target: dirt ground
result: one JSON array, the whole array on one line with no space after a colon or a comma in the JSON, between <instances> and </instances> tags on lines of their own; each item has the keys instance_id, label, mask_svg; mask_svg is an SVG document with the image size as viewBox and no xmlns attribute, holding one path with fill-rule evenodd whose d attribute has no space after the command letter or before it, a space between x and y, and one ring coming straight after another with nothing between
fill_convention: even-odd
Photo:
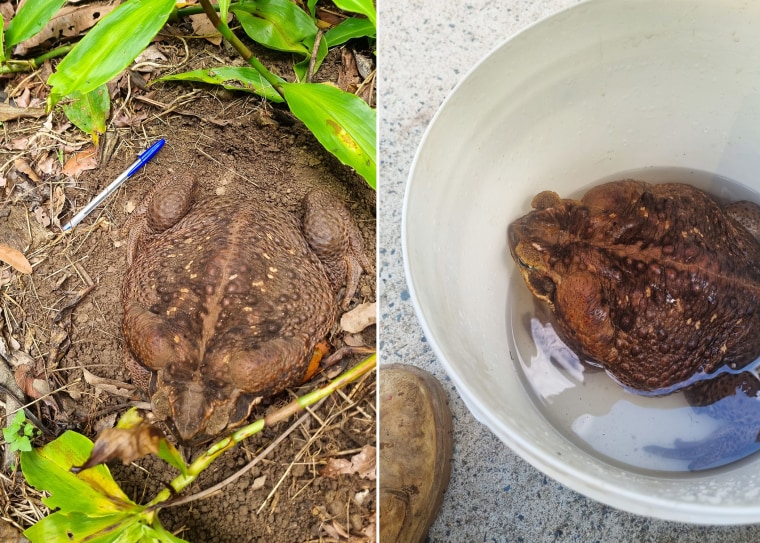
<instances>
[{"instance_id":1,"label":"dirt ground","mask_svg":"<svg viewBox=\"0 0 760 543\"><path fill-rule=\"evenodd\" d=\"M205 194L254 198L297 213L304 193L320 186L347 203L361 229L368 257L375 262L375 193L360 178L325 151L315 139L284 107L268 104L254 96L199 85L159 84L143 90L127 82L114 99L111 119L124 119L100 139L98 167L71 177L44 166L49 154L64 161L85 148L83 137L61 115L5 122L0 151L4 182L0 186L0 242L23 252L34 266L33 274L21 274L0 262L0 363L8 363L28 386L47 385L52 393L33 405L33 412L54 434L71 428L93 438L131 405L143 405L147 397L129 385L129 375L123 367L120 290L127 250L119 229L146 192L160 179L191 172ZM351 459L375 445L375 380L373 372L329 398L262 461L210 497L164 509L159 515L165 527L191 542L374 541L375 480L359 472L326 476L323 471L330 459ZM153 456L128 465L109 464L112 474L131 498L146 503L175 476L174 470ZM234 474L287 428L296 418L268 429L222 456L183 496L196 493ZM239 63L233 52L202 40L183 41L165 36L156 44L172 67L184 62L181 70ZM136 155L160 137L167 140L159 155L69 234L63 236L57 223L65 222L134 160ZM46 512L37 494L25 485L19 473L6 472L1 479L0 511L4 520L24 529ZM283 394L259 406L255 418L326 382L321 375L300 388ZM336 328L330 339L335 348L347 343L375 346L375 326L352 336ZM337 80L343 66L340 51L332 51L317 79ZM364 274L353 304L375 301L375 276ZM255 51L266 64L277 67L283 75L291 73L287 56ZM23 79L2 82L9 90ZM350 366L362 359L357 355L344 362ZM183 450L189 458L203 449ZM28 364L19 371L18 361Z\"/></svg>"}]
</instances>

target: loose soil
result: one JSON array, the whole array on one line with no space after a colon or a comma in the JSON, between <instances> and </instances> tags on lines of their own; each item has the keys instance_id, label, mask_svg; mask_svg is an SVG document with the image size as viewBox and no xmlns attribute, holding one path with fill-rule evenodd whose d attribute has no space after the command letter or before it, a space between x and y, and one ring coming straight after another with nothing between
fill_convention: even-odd
<instances>
[{"instance_id":1,"label":"loose soil","mask_svg":"<svg viewBox=\"0 0 760 543\"><path fill-rule=\"evenodd\" d=\"M116 390L96 381L96 386L86 383L84 369L98 377L129 383L129 376L123 367L120 290L125 264L125 242L119 231L132 209L158 180L191 172L205 195L232 195L242 199L255 198L298 214L303 194L315 187L322 187L347 203L360 227L370 261L375 261L375 194L364 181L330 155L284 107L266 103L252 95L186 85L159 83L143 91L126 84L114 100L112 116L135 120L130 127L113 128L100 140L100 166L73 179L60 174L32 179L13 163L22 158L39 167L39 145L45 142L69 159L65 140L82 137L57 113L50 119L5 122L0 153L5 183L0 185L0 242L22 251L35 267L31 275L23 275L0 263L0 336L5 352L0 361L28 361L27 381L46 381L55 392L33 406L33 412L55 435L72 428L94 439L99 430L110 426L129 405L143 405L147 398L138 390ZM351 459L364 448L375 444L375 382L373 373L327 399L308 420L285 438L266 458L212 496L161 510L162 524L183 539L194 542L374 541L375 480L355 472L326 477L322 471L331 458ZM177 474L157 457L147 457L129 465L109 464L111 471L131 499L146 503ZM222 456L182 496L198 493L237 472L291 424L296 418L263 431ZM62 224L136 159L136 155L160 137L168 142L160 154L68 235L61 235L55 219ZM38 496L17 473L6 472L1 481L0 510L4 519L24 529L46 512ZM180 71L239 63L232 52L201 40L184 41L164 36L157 44L174 66L185 61ZM326 382L323 374L301 387L264 402L253 415L255 419ZM335 348L347 343L375 346L375 326L351 336L337 327L329 339ZM333 51L318 74L320 79L337 80L341 67L341 51ZM364 274L353 305L375 300L375 275ZM264 62L288 75L291 58L256 50ZM12 142L47 130L59 136L40 139L34 149L13 149ZM39 206L55 217L52 226L41 225ZM66 199L59 214L55 210L56 189L62 189ZM201 452L202 448L183 451L189 459ZM347 358L342 367L353 365L362 357ZM22 80L5 81L8 90Z\"/></svg>"}]
</instances>

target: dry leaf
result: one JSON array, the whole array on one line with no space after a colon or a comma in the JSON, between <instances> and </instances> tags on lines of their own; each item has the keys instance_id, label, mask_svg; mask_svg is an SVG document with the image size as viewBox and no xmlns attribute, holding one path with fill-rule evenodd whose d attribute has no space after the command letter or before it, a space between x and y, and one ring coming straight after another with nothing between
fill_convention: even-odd
<instances>
[{"instance_id":1,"label":"dry leaf","mask_svg":"<svg viewBox=\"0 0 760 543\"><path fill-rule=\"evenodd\" d=\"M123 110L120 111L113 117L112 122L116 128L136 127L141 125L148 116L147 112L140 112L136 113Z\"/></svg>"},{"instance_id":2,"label":"dry leaf","mask_svg":"<svg viewBox=\"0 0 760 543\"><path fill-rule=\"evenodd\" d=\"M375 447L369 445L365 445L360 452L353 456L350 461L345 459L331 458L325 467L322 471L322 476L328 478L334 478L338 475L343 474L357 474L362 478L370 480L375 480L376 476L375 472L376 462L376 451Z\"/></svg>"},{"instance_id":3,"label":"dry leaf","mask_svg":"<svg viewBox=\"0 0 760 543\"><path fill-rule=\"evenodd\" d=\"M0 14L4 21L9 21L15 16L15 12L14 7L10 2L0 2Z\"/></svg>"},{"instance_id":4,"label":"dry leaf","mask_svg":"<svg viewBox=\"0 0 760 543\"><path fill-rule=\"evenodd\" d=\"M39 118L45 115L45 109L40 107L18 107L0 103L0 122L2 122L24 118Z\"/></svg>"},{"instance_id":5,"label":"dry leaf","mask_svg":"<svg viewBox=\"0 0 760 543\"><path fill-rule=\"evenodd\" d=\"M23 56L30 49L52 39L58 39L62 37L74 37L79 35L96 24L101 19L116 7L115 5L90 5L81 6L67 6L60 10L41 31L29 39L16 46L14 53L18 56Z\"/></svg>"},{"instance_id":6,"label":"dry leaf","mask_svg":"<svg viewBox=\"0 0 760 543\"><path fill-rule=\"evenodd\" d=\"M89 147L73 155L66 163L63 168L62 173L70 177L77 177L84 171L95 169L98 165L98 154L96 146L89 146Z\"/></svg>"},{"instance_id":7,"label":"dry leaf","mask_svg":"<svg viewBox=\"0 0 760 543\"><path fill-rule=\"evenodd\" d=\"M20 137L9 141L3 145L9 150L26 150L30 142L30 138L26 137Z\"/></svg>"},{"instance_id":8,"label":"dry leaf","mask_svg":"<svg viewBox=\"0 0 760 543\"><path fill-rule=\"evenodd\" d=\"M334 520L333 522L333 526L340 537L344 538L348 538L350 535L348 531L338 522Z\"/></svg>"},{"instance_id":9,"label":"dry leaf","mask_svg":"<svg viewBox=\"0 0 760 543\"><path fill-rule=\"evenodd\" d=\"M60 361L66 354L71 345L71 340L68 332L66 328L55 322L51 325L49 342L50 346L46 366L49 371L57 368Z\"/></svg>"},{"instance_id":10,"label":"dry leaf","mask_svg":"<svg viewBox=\"0 0 760 543\"><path fill-rule=\"evenodd\" d=\"M38 172L50 177L57 176L62 170L60 162L55 152L50 152L39 156L36 161L36 168Z\"/></svg>"},{"instance_id":11,"label":"dry leaf","mask_svg":"<svg viewBox=\"0 0 760 543\"><path fill-rule=\"evenodd\" d=\"M56 185L53 190L52 200L51 205L54 216L57 219L60 215L66 202L66 199L64 191L60 186Z\"/></svg>"},{"instance_id":12,"label":"dry leaf","mask_svg":"<svg viewBox=\"0 0 760 543\"><path fill-rule=\"evenodd\" d=\"M367 543L375 543L377 535L376 523L375 523L374 519L371 519L369 525L360 532L367 538Z\"/></svg>"},{"instance_id":13,"label":"dry leaf","mask_svg":"<svg viewBox=\"0 0 760 543\"><path fill-rule=\"evenodd\" d=\"M14 371L14 379L25 395L33 399L38 399L51 393L50 386L46 379L41 378L37 374L33 367L27 364L19 364Z\"/></svg>"},{"instance_id":14,"label":"dry leaf","mask_svg":"<svg viewBox=\"0 0 760 543\"><path fill-rule=\"evenodd\" d=\"M340 321L340 325L343 330L350 333L356 333L360 332L369 326L375 324L377 319L377 311L375 302L365 303L359 305L350 311L343 314Z\"/></svg>"},{"instance_id":15,"label":"dry leaf","mask_svg":"<svg viewBox=\"0 0 760 543\"><path fill-rule=\"evenodd\" d=\"M3 269L1 270L0 271L0 287L4 286L8 284L12 281L13 276L12 272L8 269Z\"/></svg>"},{"instance_id":16,"label":"dry leaf","mask_svg":"<svg viewBox=\"0 0 760 543\"><path fill-rule=\"evenodd\" d=\"M108 429L113 428L116 422L116 418L117 414L114 412L100 419L95 422L94 427L95 432L99 434Z\"/></svg>"},{"instance_id":17,"label":"dry leaf","mask_svg":"<svg viewBox=\"0 0 760 543\"><path fill-rule=\"evenodd\" d=\"M194 33L204 38L211 43L218 46L222 41L222 37L221 35L205 14L197 14L190 16Z\"/></svg>"},{"instance_id":18,"label":"dry leaf","mask_svg":"<svg viewBox=\"0 0 760 543\"><path fill-rule=\"evenodd\" d=\"M44 227L50 226L51 220L46 210L43 206L39 206L34 209L35 218L38 223Z\"/></svg>"},{"instance_id":19,"label":"dry leaf","mask_svg":"<svg viewBox=\"0 0 760 543\"><path fill-rule=\"evenodd\" d=\"M346 333L348 334L344 334L343 339L345 345L353 347L361 347L366 345L365 341L361 334L350 334Z\"/></svg>"},{"instance_id":20,"label":"dry leaf","mask_svg":"<svg viewBox=\"0 0 760 543\"><path fill-rule=\"evenodd\" d=\"M337 540L342 539L349 539L349 534L341 524L334 520L333 520L332 524L324 524L322 527L323 529L328 535L330 537Z\"/></svg>"},{"instance_id":21,"label":"dry leaf","mask_svg":"<svg viewBox=\"0 0 760 543\"><path fill-rule=\"evenodd\" d=\"M131 428L106 428L96 439L90 456L85 464L75 469L83 470L113 459L119 459L126 465L148 454L154 454L158 452L160 442L164 435L157 427L146 421L143 421Z\"/></svg>"},{"instance_id":22,"label":"dry leaf","mask_svg":"<svg viewBox=\"0 0 760 543\"><path fill-rule=\"evenodd\" d=\"M134 385L116 380L99 377L91 373L85 368L83 368L83 372L85 381L92 386L99 392L105 392L109 394L124 397L131 397L135 389Z\"/></svg>"},{"instance_id":23,"label":"dry leaf","mask_svg":"<svg viewBox=\"0 0 760 543\"><path fill-rule=\"evenodd\" d=\"M21 273L30 274L32 273L32 266L23 254L18 250L0 243L0 261L4 262L12 267Z\"/></svg>"},{"instance_id":24,"label":"dry leaf","mask_svg":"<svg viewBox=\"0 0 760 543\"><path fill-rule=\"evenodd\" d=\"M167 58L155 45L151 45L135 58L132 69L142 73L151 73L157 70L153 65L146 65L140 66L140 64L149 63L169 62ZM208 18L203 15L204 18Z\"/></svg>"},{"instance_id":25,"label":"dry leaf","mask_svg":"<svg viewBox=\"0 0 760 543\"><path fill-rule=\"evenodd\" d=\"M0 541L7 543L28 543L28 541L13 525L6 521L0 518Z\"/></svg>"},{"instance_id":26,"label":"dry leaf","mask_svg":"<svg viewBox=\"0 0 760 543\"><path fill-rule=\"evenodd\" d=\"M373 59L358 52L354 51L353 54L358 71L362 79L367 79L371 75L375 68Z\"/></svg>"},{"instance_id":27,"label":"dry leaf","mask_svg":"<svg viewBox=\"0 0 760 543\"><path fill-rule=\"evenodd\" d=\"M362 81L356 62L355 58L351 51L347 48L343 48L341 51L341 65L336 83L338 87L347 92L352 94L355 93L359 85Z\"/></svg>"},{"instance_id":28,"label":"dry leaf","mask_svg":"<svg viewBox=\"0 0 760 543\"><path fill-rule=\"evenodd\" d=\"M25 159L18 158L14 161L14 165L15 169L24 174L32 181L35 183L40 183L40 178Z\"/></svg>"}]
</instances>

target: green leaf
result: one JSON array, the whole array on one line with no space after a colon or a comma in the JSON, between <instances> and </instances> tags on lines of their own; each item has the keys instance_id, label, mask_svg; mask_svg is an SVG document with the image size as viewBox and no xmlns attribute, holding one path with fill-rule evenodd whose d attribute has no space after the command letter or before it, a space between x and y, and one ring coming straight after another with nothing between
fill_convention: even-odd
<instances>
[{"instance_id":1,"label":"green leaf","mask_svg":"<svg viewBox=\"0 0 760 543\"><path fill-rule=\"evenodd\" d=\"M231 0L218 0L219 10L219 16L221 21L225 24L227 23L229 9Z\"/></svg>"},{"instance_id":2,"label":"green leaf","mask_svg":"<svg viewBox=\"0 0 760 543\"><path fill-rule=\"evenodd\" d=\"M166 439L162 439L159 443L158 456L171 465L178 469L182 475L187 475L187 466L181 454L172 443Z\"/></svg>"},{"instance_id":3,"label":"green leaf","mask_svg":"<svg viewBox=\"0 0 760 543\"><path fill-rule=\"evenodd\" d=\"M106 122L110 109L110 99L107 86L104 84L85 94L77 91L68 96L72 101L63 105L63 110L70 121L83 131L91 136L97 144L97 135L105 132L106 128Z\"/></svg>"},{"instance_id":4,"label":"green leaf","mask_svg":"<svg viewBox=\"0 0 760 543\"><path fill-rule=\"evenodd\" d=\"M17 434L26 420L25 415L23 409L19 409L14 416L11 424L2 430L5 436L5 430L9 430L11 434Z\"/></svg>"},{"instance_id":5,"label":"green leaf","mask_svg":"<svg viewBox=\"0 0 760 543\"><path fill-rule=\"evenodd\" d=\"M369 19L373 26L377 27L377 18L376 11L373 0L334 0L335 5L342 10L365 15Z\"/></svg>"},{"instance_id":6,"label":"green leaf","mask_svg":"<svg viewBox=\"0 0 760 543\"><path fill-rule=\"evenodd\" d=\"M376 188L376 112L358 97L327 84L304 84L284 83L283 88L286 100L293 114L306 125L325 148L336 156L340 161L356 170L367 182L371 187Z\"/></svg>"},{"instance_id":7,"label":"green leaf","mask_svg":"<svg viewBox=\"0 0 760 543\"><path fill-rule=\"evenodd\" d=\"M36 428L31 424L26 421L24 410L18 410L9 426L3 428L2 432L4 440L9 444L11 451L30 451L32 447L30 439L34 434Z\"/></svg>"},{"instance_id":8,"label":"green leaf","mask_svg":"<svg viewBox=\"0 0 760 543\"><path fill-rule=\"evenodd\" d=\"M87 459L92 449L92 442L82 435L72 431L68 431L43 447L21 454L21 467L26 480L37 489L49 491L51 495L43 500L48 507L55 508L60 507L63 512L80 512L93 516L101 516L128 511L139 511L143 508L135 504L126 496L112 477L107 467L103 464L73 475L70 467L82 465Z\"/></svg>"},{"instance_id":9,"label":"green leaf","mask_svg":"<svg viewBox=\"0 0 760 543\"><path fill-rule=\"evenodd\" d=\"M21 8L9 24L5 32L6 47L9 49L15 45L37 34L61 8L66 0L28 0Z\"/></svg>"},{"instance_id":10,"label":"green leaf","mask_svg":"<svg viewBox=\"0 0 760 543\"><path fill-rule=\"evenodd\" d=\"M289 0L259 0L255 2L241 2L233 5L230 9L236 15L247 35L253 40L272 49L306 55L310 55L310 49L305 43L308 38L312 38L312 43L318 29L308 14Z\"/></svg>"},{"instance_id":11,"label":"green leaf","mask_svg":"<svg viewBox=\"0 0 760 543\"><path fill-rule=\"evenodd\" d=\"M191 81L222 86L223 88L231 90L238 90L257 94L273 102L283 102L282 98L274 89L270 83L266 81L256 69L251 67L220 67L209 69L203 69L162 77L156 81Z\"/></svg>"},{"instance_id":12,"label":"green leaf","mask_svg":"<svg viewBox=\"0 0 760 543\"><path fill-rule=\"evenodd\" d=\"M11 445L11 450L15 450L23 452L27 452L32 450L32 446L29 437L25 436L19 436Z\"/></svg>"},{"instance_id":13,"label":"green leaf","mask_svg":"<svg viewBox=\"0 0 760 543\"><path fill-rule=\"evenodd\" d=\"M319 0L308 0L307 3L307 7L313 19L316 17L316 5L318 1Z\"/></svg>"},{"instance_id":14,"label":"green leaf","mask_svg":"<svg viewBox=\"0 0 760 543\"><path fill-rule=\"evenodd\" d=\"M52 88L48 103L52 106L64 96L77 91L85 94L106 83L127 67L148 44L163 26L171 13L176 0L127 0L93 27L59 64L56 72L49 77L48 83Z\"/></svg>"},{"instance_id":15,"label":"green leaf","mask_svg":"<svg viewBox=\"0 0 760 543\"><path fill-rule=\"evenodd\" d=\"M152 526L144 526L143 531L144 536L148 537L152 537L162 542L173 543L188 543L187 541L176 536L167 531L161 524L156 516L156 520Z\"/></svg>"},{"instance_id":16,"label":"green leaf","mask_svg":"<svg viewBox=\"0 0 760 543\"><path fill-rule=\"evenodd\" d=\"M101 516L90 516L84 513L66 513L59 511L49 515L24 531L24 535L33 543L73 543L85 541L89 543L112 543L118 541L139 541L136 539L126 540L122 537L133 531L135 526L139 535L141 517L128 513L118 513Z\"/></svg>"},{"instance_id":17,"label":"green leaf","mask_svg":"<svg viewBox=\"0 0 760 543\"><path fill-rule=\"evenodd\" d=\"M5 43L5 39L4 20L1 13L0 15L0 63L4 62L7 58Z\"/></svg>"},{"instance_id":18,"label":"green leaf","mask_svg":"<svg viewBox=\"0 0 760 543\"><path fill-rule=\"evenodd\" d=\"M351 39L366 37L374 38L376 35L376 27L368 19L351 17L346 19L338 25L326 32L324 39L330 48L344 43Z\"/></svg>"},{"instance_id":19,"label":"green leaf","mask_svg":"<svg viewBox=\"0 0 760 543\"><path fill-rule=\"evenodd\" d=\"M311 53L300 62L294 65L294 71L299 81L305 81L310 63ZM321 39L319 45L313 68L313 73L317 72L328 52L328 45L325 39ZM314 48L313 47L315 37L306 39L306 44L310 51Z\"/></svg>"}]
</instances>

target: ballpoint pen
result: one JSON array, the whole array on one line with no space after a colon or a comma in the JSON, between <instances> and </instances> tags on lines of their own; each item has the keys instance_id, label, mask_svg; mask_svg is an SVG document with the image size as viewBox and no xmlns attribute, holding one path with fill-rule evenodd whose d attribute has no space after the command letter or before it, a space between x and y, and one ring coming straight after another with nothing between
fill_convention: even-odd
<instances>
[{"instance_id":1,"label":"ballpoint pen","mask_svg":"<svg viewBox=\"0 0 760 543\"><path fill-rule=\"evenodd\" d=\"M143 152L138 155L138 159L125 171L115 179L100 193L80 211L67 223L61 228L64 232L68 231L78 224L96 207L108 196L113 192L127 179L135 173L157 154L156 153L163 147L165 140L160 139Z\"/></svg>"}]
</instances>

